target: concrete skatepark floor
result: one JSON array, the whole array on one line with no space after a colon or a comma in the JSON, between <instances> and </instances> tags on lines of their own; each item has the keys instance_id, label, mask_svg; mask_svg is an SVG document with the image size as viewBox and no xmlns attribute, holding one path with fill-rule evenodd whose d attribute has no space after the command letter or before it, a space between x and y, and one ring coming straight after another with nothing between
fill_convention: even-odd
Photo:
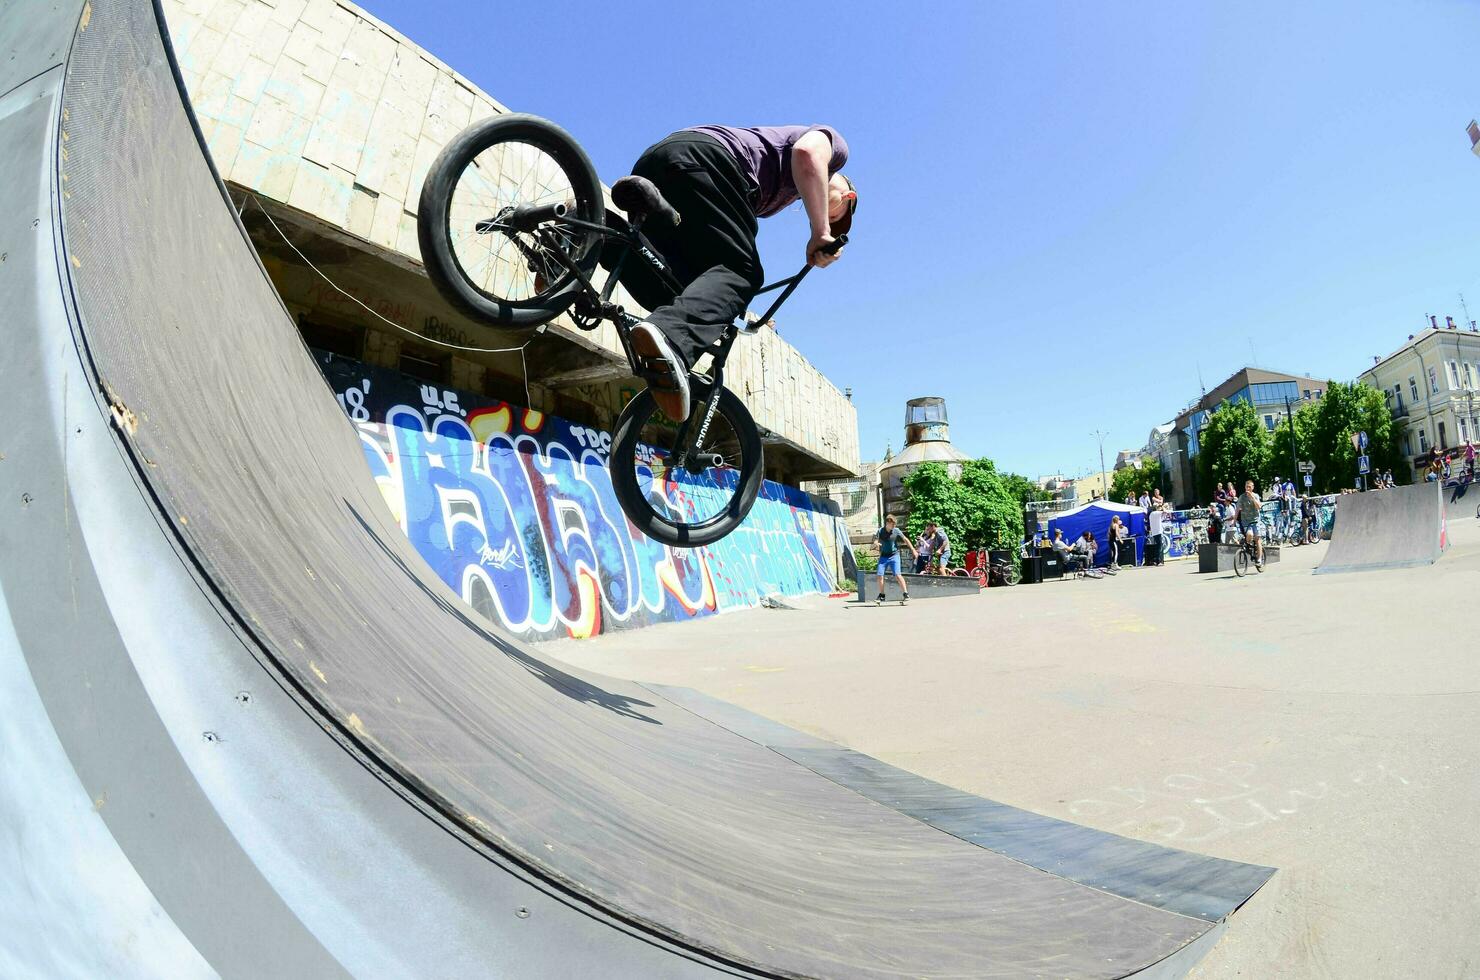
<instances>
[{"instance_id":1,"label":"concrete skatepark floor","mask_svg":"<svg viewBox=\"0 0 1480 980\"><path fill-rule=\"evenodd\" d=\"M1290 549L1261 576L1198 575L1194 561L1128 571L1105 581L1064 581L880 608L839 599L794 600L795 610L766 609L547 646L548 653L575 664L645 681L689 686L966 791L1100 829L1229 859L1276 866L1281 870L1245 907L1193 977L1464 977L1480 972L1480 937L1472 928L1480 901L1480 778L1480 662L1462 598L1480 593L1480 523L1470 517L1449 522L1453 548L1434 566L1333 576L1311 575L1327 545Z\"/></svg>"}]
</instances>

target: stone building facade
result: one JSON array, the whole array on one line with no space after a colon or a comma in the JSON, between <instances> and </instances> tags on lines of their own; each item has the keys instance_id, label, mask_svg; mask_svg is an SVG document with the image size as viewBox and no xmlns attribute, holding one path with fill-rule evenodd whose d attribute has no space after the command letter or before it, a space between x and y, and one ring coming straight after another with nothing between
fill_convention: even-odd
<instances>
[{"instance_id":1,"label":"stone building facade","mask_svg":"<svg viewBox=\"0 0 1480 980\"><path fill-rule=\"evenodd\" d=\"M1480 442L1480 332L1473 321L1463 328L1449 315L1441 325L1437 316L1430 319L1430 328L1409 337L1405 344L1387 357L1374 358L1374 364L1358 378L1382 391L1395 422L1400 426L1403 452L1415 469L1429 464L1435 452L1452 451L1470 441Z\"/></svg>"}]
</instances>

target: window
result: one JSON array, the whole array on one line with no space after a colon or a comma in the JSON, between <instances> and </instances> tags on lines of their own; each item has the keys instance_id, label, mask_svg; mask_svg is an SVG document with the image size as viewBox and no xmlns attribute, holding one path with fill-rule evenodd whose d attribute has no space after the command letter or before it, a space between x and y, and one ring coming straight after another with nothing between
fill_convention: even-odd
<instances>
[{"instance_id":1,"label":"window","mask_svg":"<svg viewBox=\"0 0 1480 980\"><path fill-rule=\"evenodd\" d=\"M1312 399L1312 393L1311 389L1307 388L1302 390L1302 399L1308 401Z\"/></svg>"},{"instance_id":2,"label":"window","mask_svg":"<svg viewBox=\"0 0 1480 980\"><path fill-rule=\"evenodd\" d=\"M1323 390L1317 388L1314 392L1314 396L1315 400L1320 400L1323 394Z\"/></svg>"},{"instance_id":3,"label":"window","mask_svg":"<svg viewBox=\"0 0 1480 980\"><path fill-rule=\"evenodd\" d=\"M1466 418L1461 415L1458 419L1459 434L1461 441L1468 441L1470 437Z\"/></svg>"},{"instance_id":4,"label":"window","mask_svg":"<svg viewBox=\"0 0 1480 980\"><path fill-rule=\"evenodd\" d=\"M1402 436L1402 442L1403 452L1405 456L1409 456L1413 455L1411 449L1411 441L1409 433L1404 432Z\"/></svg>"},{"instance_id":5,"label":"window","mask_svg":"<svg viewBox=\"0 0 1480 980\"><path fill-rule=\"evenodd\" d=\"M1438 448L1447 450L1446 424L1441 420L1437 425Z\"/></svg>"},{"instance_id":6,"label":"window","mask_svg":"<svg viewBox=\"0 0 1480 980\"><path fill-rule=\"evenodd\" d=\"M1420 428L1419 433L1419 441L1420 453L1426 453L1429 449L1426 434L1426 430Z\"/></svg>"},{"instance_id":7,"label":"window","mask_svg":"<svg viewBox=\"0 0 1480 980\"><path fill-rule=\"evenodd\" d=\"M1446 366L1450 390L1459 388L1459 378L1456 361L1451 361L1446 362Z\"/></svg>"},{"instance_id":8,"label":"window","mask_svg":"<svg viewBox=\"0 0 1480 980\"><path fill-rule=\"evenodd\" d=\"M399 358L398 367L400 372L418 380L440 385L445 384L448 371L446 363L403 351Z\"/></svg>"},{"instance_id":9,"label":"window","mask_svg":"<svg viewBox=\"0 0 1480 980\"><path fill-rule=\"evenodd\" d=\"M1267 414L1263 417L1267 430L1273 431L1275 427L1274 415Z\"/></svg>"},{"instance_id":10,"label":"window","mask_svg":"<svg viewBox=\"0 0 1480 980\"><path fill-rule=\"evenodd\" d=\"M1463 362L1462 366L1463 370L1464 386L1467 389L1473 389L1474 383L1470 362Z\"/></svg>"},{"instance_id":11,"label":"window","mask_svg":"<svg viewBox=\"0 0 1480 980\"><path fill-rule=\"evenodd\" d=\"M1431 394L1436 394L1440 391L1436 366L1430 366L1428 369L1428 375L1430 390Z\"/></svg>"},{"instance_id":12,"label":"window","mask_svg":"<svg viewBox=\"0 0 1480 980\"><path fill-rule=\"evenodd\" d=\"M1410 375L1409 382L1410 393L1412 401L1416 403L1419 399L1419 393L1415 377Z\"/></svg>"}]
</instances>

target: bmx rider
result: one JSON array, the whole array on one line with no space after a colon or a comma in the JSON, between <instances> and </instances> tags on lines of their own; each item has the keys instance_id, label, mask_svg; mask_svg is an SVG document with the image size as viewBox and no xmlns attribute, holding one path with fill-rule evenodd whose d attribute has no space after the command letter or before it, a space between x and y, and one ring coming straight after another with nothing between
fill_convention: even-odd
<instances>
[{"instance_id":1,"label":"bmx rider","mask_svg":"<svg viewBox=\"0 0 1480 980\"><path fill-rule=\"evenodd\" d=\"M1252 479L1245 480L1244 492L1237 498L1237 513L1240 532L1246 542L1252 542L1255 547L1256 563L1262 566L1264 557L1262 538L1260 532L1260 509L1263 501L1255 490L1255 485Z\"/></svg>"},{"instance_id":2,"label":"bmx rider","mask_svg":"<svg viewBox=\"0 0 1480 980\"><path fill-rule=\"evenodd\" d=\"M659 408L676 423L688 418L690 407L688 372L703 353L745 309L764 281L756 240L758 218L776 214L801 198L811 229L805 250L808 265L827 267L841 255L820 251L849 229L858 198L852 183L839 172L848 159L848 145L835 128L819 125L766 126L749 128L707 125L675 132L642 152L631 173L651 181L682 218L675 227L644 226L644 232L671 265L671 270L684 289L675 299L643 263L628 264L622 274L622 284L651 314L631 330L632 349L649 364L648 385Z\"/></svg>"}]
</instances>

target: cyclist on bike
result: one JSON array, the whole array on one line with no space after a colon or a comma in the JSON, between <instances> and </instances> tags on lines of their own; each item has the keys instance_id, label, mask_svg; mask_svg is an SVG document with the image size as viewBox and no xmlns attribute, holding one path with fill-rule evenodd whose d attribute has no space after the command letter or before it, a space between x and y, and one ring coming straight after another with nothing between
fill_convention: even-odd
<instances>
[{"instance_id":1,"label":"cyclist on bike","mask_svg":"<svg viewBox=\"0 0 1480 980\"><path fill-rule=\"evenodd\" d=\"M1240 532L1244 540L1254 546L1256 564L1263 565L1263 545L1260 530L1260 511L1262 504L1261 496L1255 491L1255 483L1251 478L1245 481L1244 492L1237 498L1237 513Z\"/></svg>"},{"instance_id":2,"label":"cyclist on bike","mask_svg":"<svg viewBox=\"0 0 1480 980\"><path fill-rule=\"evenodd\" d=\"M841 254L821 251L849 229L858 198L851 182L839 172L848 159L848 144L832 126L802 125L743 128L709 125L675 132L646 150L632 167L632 174L651 181L682 218L676 226L645 225L643 229L685 288L675 299L643 262L624 266L622 283L636 300L652 312L630 332L633 350L648 363L647 379L656 404L674 421L683 421L689 414L688 370L746 308L764 280L756 242L758 218L776 214L801 198L811 229L805 250L808 265L827 267Z\"/></svg>"}]
</instances>

